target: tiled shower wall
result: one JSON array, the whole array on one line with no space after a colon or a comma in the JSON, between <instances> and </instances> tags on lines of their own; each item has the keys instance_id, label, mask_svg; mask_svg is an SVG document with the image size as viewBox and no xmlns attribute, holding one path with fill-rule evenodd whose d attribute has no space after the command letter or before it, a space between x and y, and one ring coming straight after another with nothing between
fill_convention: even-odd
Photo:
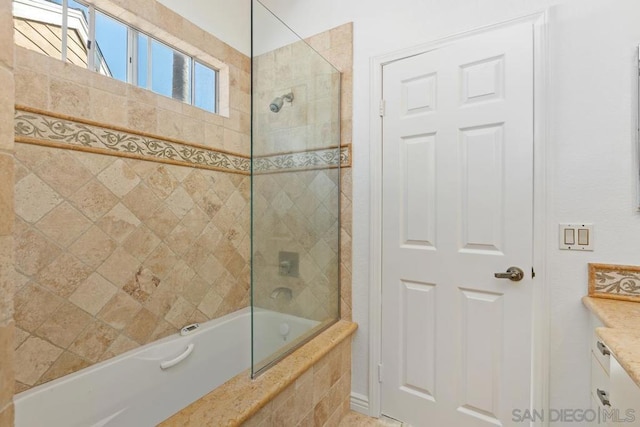
<instances>
[{"instance_id":1,"label":"tiled shower wall","mask_svg":"<svg viewBox=\"0 0 640 427\"><path fill-rule=\"evenodd\" d=\"M137 159L123 157L123 149L96 154L73 145L76 138L32 135L25 137L20 131L16 145L15 196L16 310L15 359L16 393L41 384L175 332L188 323L216 318L249 305L249 176L220 167L188 166L160 163L147 155ZM65 123L90 124L117 136L136 134L173 144L200 146L247 156L250 151L249 126L249 59L154 1L125 2L93 2L106 9L120 10L133 24L188 52L191 46L225 62L228 67L228 93L227 117L213 114L22 48L16 48L16 104L19 110L41 112Z\"/></svg>"},{"instance_id":2,"label":"tiled shower wall","mask_svg":"<svg viewBox=\"0 0 640 427\"><path fill-rule=\"evenodd\" d=\"M340 171L340 213L335 195L338 182L337 169L299 170L281 170L276 173L257 174L254 180L256 186L254 216L256 224L255 266L260 269L255 296L259 306L317 320L325 320L331 313L326 310L335 307L339 296L342 319L351 320L351 167L343 167ZM352 24L346 24L305 40L341 72L341 80L322 75L309 82L309 69L321 68L312 62L324 60L308 53L302 42L292 44L254 58L254 68L259 73L254 114L258 129L268 129L254 137L254 154L263 155L285 152L307 153L324 146L340 126L340 145L349 145L351 140L352 72ZM278 275L278 251L291 251L300 253L300 277L292 278ZM290 89L294 91L295 98L292 104L286 104L277 115L268 110L269 101ZM329 111L338 104L325 97L340 82L340 122L331 122ZM278 286L287 286L293 290L292 301L270 298L270 293ZM340 238L340 271L336 269L338 234ZM340 296L334 287L339 273L341 283ZM339 213L341 223L338 231L336 218Z\"/></svg>"},{"instance_id":3,"label":"tiled shower wall","mask_svg":"<svg viewBox=\"0 0 640 427\"><path fill-rule=\"evenodd\" d=\"M55 148L16 144L16 225L15 229L16 257L16 392L46 382L176 332L187 324L213 319L247 306L249 302L249 176Z\"/></svg>"},{"instance_id":4,"label":"tiled shower wall","mask_svg":"<svg viewBox=\"0 0 640 427\"><path fill-rule=\"evenodd\" d=\"M13 304L14 295L12 278L13 274L13 161L14 139L11 123L13 122L14 88L13 68L14 60L14 54L12 24L11 16L12 4L10 0L0 0L0 79L1 83L0 88L0 426L13 426L13 396L14 386L13 363L14 359L13 348L14 335Z\"/></svg>"}]
</instances>

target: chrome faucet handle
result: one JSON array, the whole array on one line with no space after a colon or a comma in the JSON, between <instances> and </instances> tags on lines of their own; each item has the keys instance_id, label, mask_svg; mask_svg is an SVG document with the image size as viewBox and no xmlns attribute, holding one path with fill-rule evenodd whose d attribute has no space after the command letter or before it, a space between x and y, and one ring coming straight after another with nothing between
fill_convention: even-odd
<instances>
[{"instance_id":1,"label":"chrome faucet handle","mask_svg":"<svg viewBox=\"0 0 640 427\"><path fill-rule=\"evenodd\" d=\"M271 295L270 295L272 299L276 299L281 295L279 294L283 294L288 298L286 299L291 300L293 295L292 296L292 291L290 288L286 287L278 287L272 291Z\"/></svg>"}]
</instances>

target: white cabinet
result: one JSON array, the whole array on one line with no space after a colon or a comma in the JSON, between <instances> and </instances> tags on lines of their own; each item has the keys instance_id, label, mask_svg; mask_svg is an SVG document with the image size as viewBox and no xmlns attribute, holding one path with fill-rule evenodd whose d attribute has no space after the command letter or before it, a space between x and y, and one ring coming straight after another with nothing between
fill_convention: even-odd
<instances>
[{"instance_id":1,"label":"white cabinet","mask_svg":"<svg viewBox=\"0 0 640 427\"><path fill-rule=\"evenodd\" d=\"M624 369L613 356L610 365L610 399L613 411L613 420L609 422L608 426L619 426L636 427L640 426L640 387L635 383Z\"/></svg>"},{"instance_id":2,"label":"white cabinet","mask_svg":"<svg viewBox=\"0 0 640 427\"><path fill-rule=\"evenodd\" d=\"M603 326L601 322L593 315L591 315L591 323L593 334L591 349L591 402L598 421L597 425L613 427L621 426L632 427L640 427L640 388L632 379L611 353L610 349L599 339L595 332L595 328Z\"/></svg>"}]
</instances>

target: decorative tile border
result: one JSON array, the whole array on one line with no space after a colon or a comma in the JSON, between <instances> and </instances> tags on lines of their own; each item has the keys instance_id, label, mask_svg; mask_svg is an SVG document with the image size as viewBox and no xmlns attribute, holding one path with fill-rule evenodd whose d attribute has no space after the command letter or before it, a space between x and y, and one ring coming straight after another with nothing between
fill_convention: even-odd
<instances>
[{"instance_id":1,"label":"decorative tile border","mask_svg":"<svg viewBox=\"0 0 640 427\"><path fill-rule=\"evenodd\" d=\"M267 173L297 170L307 170L333 168L351 166L351 144L339 147L321 149L316 149L305 151L276 154L267 156L261 156L253 158L253 171L256 173Z\"/></svg>"},{"instance_id":2,"label":"decorative tile border","mask_svg":"<svg viewBox=\"0 0 640 427\"><path fill-rule=\"evenodd\" d=\"M111 155L199 168L245 174L250 174L250 159L241 155L215 150L202 146L135 133L122 129L113 128L100 124L73 118L59 116L31 109L16 107L14 126L17 142L36 144Z\"/></svg>"},{"instance_id":3,"label":"decorative tile border","mask_svg":"<svg viewBox=\"0 0 640 427\"><path fill-rule=\"evenodd\" d=\"M640 266L635 266L589 263L589 296L632 301L640 301Z\"/></svg>"}]
</instances>

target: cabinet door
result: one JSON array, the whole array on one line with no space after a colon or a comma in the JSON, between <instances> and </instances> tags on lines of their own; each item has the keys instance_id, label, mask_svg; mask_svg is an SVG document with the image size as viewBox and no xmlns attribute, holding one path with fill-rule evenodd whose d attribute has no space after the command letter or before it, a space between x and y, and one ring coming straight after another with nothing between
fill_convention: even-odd
<instances>
[{"instance_id":1,"label":"cabinet door","mask_svg":"<svg viewBox=\"0 0 640 427\"><path fill-rule=\"evenodd\" d=\"M607 425L611 426L640 427L640 388L629 376L613 356L610 360L610 399L612 411Z\"/></svg>"}]
</instances>

